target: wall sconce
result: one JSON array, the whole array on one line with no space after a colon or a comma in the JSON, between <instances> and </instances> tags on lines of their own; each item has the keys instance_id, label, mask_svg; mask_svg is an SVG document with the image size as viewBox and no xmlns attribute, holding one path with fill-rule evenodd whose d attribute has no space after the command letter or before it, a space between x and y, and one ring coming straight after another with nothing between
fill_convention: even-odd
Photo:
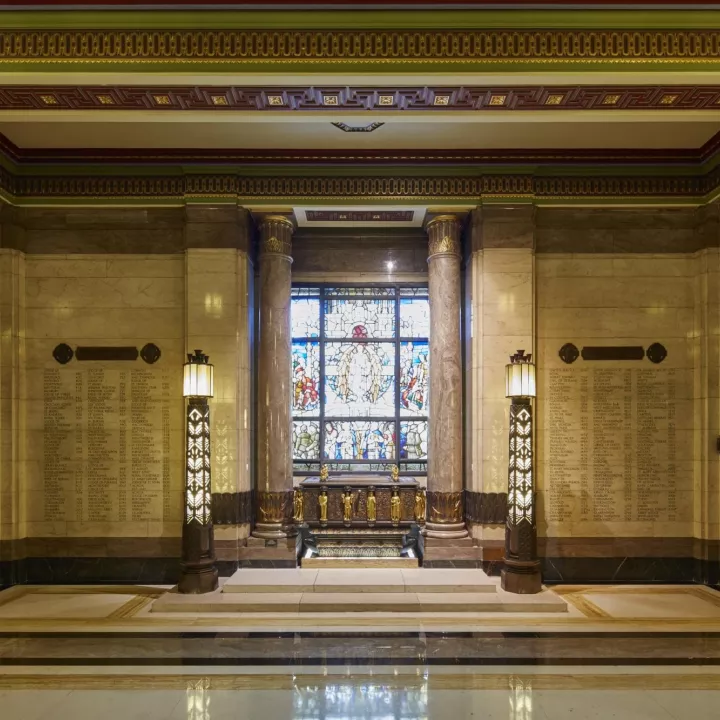
<instances>
[{"instance_id":1,"label":"wall sconce","mask_svg":"<svg viewBox=\"0 0 720 720\"><path fill-rule=\"evenodd\" d=\"M506 367L506 397L511 398L509 430L509 462L507 519L506 524L504 568L502 572L502 588L510 592L521 594L530 594L540 592L542 583L540 565L537 555L537 531L535 517L535 497L533 471L533 451L532 400L536 395L536 374L531 355L519 349Z\"/></svg>"},{"instance_id":2,"label":"wall sconce","mask_svg":"<svg viewBox=\"0 0 720 720\"><path fill-rule=\"evenodd\" d=\"M181 578L177 589L182 593L202 593L214 591L218 586L218 576L214 547L214 535L212 521L210 430L209 398L214 394L214 370L207 355L196 349L194 354L188 354L184 369L183 395L187 400L186 462L184 517L182 543Z\"/></svg>"}]
</instances>

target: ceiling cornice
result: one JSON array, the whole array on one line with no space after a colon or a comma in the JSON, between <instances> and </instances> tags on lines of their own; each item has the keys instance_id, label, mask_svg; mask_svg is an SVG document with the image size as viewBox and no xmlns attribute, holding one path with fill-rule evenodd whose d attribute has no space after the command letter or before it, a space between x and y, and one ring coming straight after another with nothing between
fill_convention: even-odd
<instances>
[{"instance_id":1,"label":"ceiling cornice","mask_svg":"<svg viewBox=\"0 0 720 720\"><path fill-rule=\"evenodd\" d=\"M397 68L429 71L522 69L585 70L654 69L717 70L720 66L720 31L707 27L699 29L647 30L526 29L458 30L432 29L422 30L250 30L246 29L198 30L79 30L71 29L3 30L0 34L0 68L19 70L102 70L121 68L187 70L193 68L242 71L270 71L341 69L384 71Z\"/></svg>"},{"instance_id":2,"label":"ceiling cornice","mask_svg":"<svg viewBox=\"0 0 720 720\"><path fill-rule=\"evenodd\" d=\"M341 111L372 111L380 113L415 112L448 114L459 111L487 112L570 111L636 112L657 111L720 111L720 84L694 85L598 85L578 84L574 85L416 86L401 87L324 85L320 86L274 85L268 86L216 85L73 85L59 83L48 85L0 85L0 110L37 111L87 110L100 112L157 110L162 112L207 110L217 112L233 111L283 113L294 112L331 113Z\"/></svg>"},{"instance_id":3,"label":"ceiling cornice","mask_svg":"<svg viewBox=\"0 0 720 720\"><path fill-rule=\"evenodd\" d=\"M78 166L108 165L129 166L175 165L181 167L197 165L277 166L284 165L326 166L333 165L391 166L395 165L470 166L493 165L507 166L530 165L550 169L564 165L583 165L587 168L611 166L687 166L700 174L703 165L710 164L720 156L720 131L701 147L633 150L629 149L539 149L451 150L418 149L396 150L231 149L201 148L190 149L134 148L20 148L0 132L0 153L21 168L41 165Z\"/></svg>"}]
</instances>

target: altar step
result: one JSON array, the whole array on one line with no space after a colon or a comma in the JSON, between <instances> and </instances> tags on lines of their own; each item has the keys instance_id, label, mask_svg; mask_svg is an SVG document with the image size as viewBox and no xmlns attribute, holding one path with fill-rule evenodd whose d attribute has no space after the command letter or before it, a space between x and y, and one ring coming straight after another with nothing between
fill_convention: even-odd
<instances>
[{"instance_id":1,"label":"altar step","mask_svg":"<svg viewBox=\"0 0 720 720\"><path fill-rule=\"evenodd\" d=\"M330 569L299 568L295 569L241 569L225 582L221 590L203 595L181 595L175 592L168 592L153 603L151 611L163 613L358 613L390 612L397 613L551 613L567 611L567 603L549 589L537 595L515 595L499 589L497 579L487 577L481 570L437 569Z\"/></svg>"}]
</instances>

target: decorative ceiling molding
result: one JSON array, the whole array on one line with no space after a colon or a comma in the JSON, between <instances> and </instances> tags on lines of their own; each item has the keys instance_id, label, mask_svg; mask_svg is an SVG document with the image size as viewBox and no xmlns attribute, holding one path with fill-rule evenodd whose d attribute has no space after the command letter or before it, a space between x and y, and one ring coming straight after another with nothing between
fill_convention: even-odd
<instances>
[{"instance_id":1,"label":"decorative ceiling molding","mask_svg":"<svg viewBox=\"0 0 720 720\"><path fill-rule=\"evenodd\" d=\"M100 202L106 200L125 201L132 200L181 202L193 199L233 199L239 202L312 202L332 200L387 202L457 200L480 202L484 198L533 201L573 200L659 203L680 202L700 204L720 184L720 171L714 171L704 176L631 175L627 176L538 176L528 173L490 173L473 177L451 176L292 176L284 175L251 177L217 173L134 175L59 175L20 176L0 168L0 187L9 201L19 203L29 200L42 202Z\"/></svg>"},{"instance_id":2,"label":"decorative ceiling molding","mask_svg":"<svg viewBox=\"0 0 720 720\"><path fill-rule=\"evenodd\" d=\"M311 166L334 165L436 165L440 166L505 165L534 165L550 167L561 165L595 164L614 165L696 166L698 172L702 164L714 158L720 151L720 131L700 148L682 149L527 149L459 150L408 149L400 150L224 149L100 148L19 148L0 132L0 153L14 163L27 166L50 164L71 166L112 165L130 165L145 166L157 164L192 165L304 165Z\"/></svg>"},{"instance_id":3,"label":"decorative ceiling molding","mask_svg":"<svg viewBox=\"0 0 720 720\"><path fill-rule=\"evenodd\" d=\"M344 132L351 132L349 133L359 132L368 133L373 132L384 125L386 123L380 122L374 122L364 126L352 126L342 122L332 122L331 124Z\"/></svg>"},{"instance_id":4,"label":"decorative ceiling molding","mask_svg":"<svg viewBox=\"0 0 720 720\"><path fill-rule=\"evenodd\" d=\"M117 67L140 63L158 63L181 67L192 65L231 63L237 69L245 65L296 65L309 64L354 67L364 64L379 66L383 64L468 67L497 63L517 66L545 62L553 65L581 63L588 66L637 67L657 65L720 66L720 31L712 29L536 29L442 30L245 30L241 29L191 30L125 29L121 30L65 29L4 30L0 35L0 62L7 65L22 64L77 66L90 61L96 71L103 64Z\"/></svg>"},{"instance_id":5,"label":"decorative ceiling molding","mask_svg":"<svg viewBox=\"0 0 720 720\"><path fill-rule=\"evenodd\" d=\"M445 10L449 7L476 8L497 8L499 4L498 0L393 0L386 2L378 0L282 0L232 0L212 0L211 5L226 8L257 8L261 3L265 9L275 8L282 10L291 7L305 7L309 6L353 9L358 8L382 9L389 6L433 8ZM509 8L603 7L616 8L629 5L636 6L666 8L673 7L682 8L687 5L680 0L634 0L630 3L626 0L506 0L503 4L504 8ZM5 7L16 9L25 7L32 8L108 8L124 7L129 4L128 0L0 0L0 8ZM133 7L133 11L149 9L183 7L187 8L196 7L200 9L207 4L197 0L148 0L143 2L137 2ZM720 5L719 0L692 0L691 5L701 7L716 7Z\"/></svg>"},{"instance_id":6,"label":"decorative ceiling molding","mask_svg":"<svg viewBox=\"0 0 720 720\"><path fill-rule=\"evenodd\" d=\"M0 85L0 110L89 110L103 112L118 110L157 110L162 112L208 110L220 112L237 111L285 113L294 111L311 112L363 111L392 112L405 111L443 113L458 111L612 111L680 110L685 111L720 110L720 85L627 85L443 86L410 87L286 86L257 87L249 86L187 86L99 85L77 86L60 84L56 85Z\"/></svg>"}]
</instances>

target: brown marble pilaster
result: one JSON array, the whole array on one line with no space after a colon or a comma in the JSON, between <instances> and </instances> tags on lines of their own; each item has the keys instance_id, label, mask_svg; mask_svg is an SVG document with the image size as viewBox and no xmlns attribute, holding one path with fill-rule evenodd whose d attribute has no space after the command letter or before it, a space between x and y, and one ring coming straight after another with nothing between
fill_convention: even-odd
<instances>
[{"instance_id":1,"label":"brown marble pilaster","mask_svg":"<svg viewBox=\"0 0 720 720\"><path fill-rule=\"evenodd\" d=\"M292 526L292 437L290 400L291 396L291 337L290 316L292 245L293 223L283 215L264 216L260 228L261 234L259 259L260 273L259 326L258 389L258 473L255 537L270 539L285 537Z\"/></svg>"},{"instance_id":2,"label":"brown marble pilaster","mask_svg":"<svg viewBox=\"0 0 720 720\"><path fill-rule=\"evenodd\" d=\"M425 532L429 537L453 539L467 537L467 532L463 519L462 420L462 374L460 314L461 310L460 251L460 220L454 215L442 215L431 219L426 226L429 242L430 355L429 359L430 377L429 408L427 518Z\"/></svg>"}]
</instances>

